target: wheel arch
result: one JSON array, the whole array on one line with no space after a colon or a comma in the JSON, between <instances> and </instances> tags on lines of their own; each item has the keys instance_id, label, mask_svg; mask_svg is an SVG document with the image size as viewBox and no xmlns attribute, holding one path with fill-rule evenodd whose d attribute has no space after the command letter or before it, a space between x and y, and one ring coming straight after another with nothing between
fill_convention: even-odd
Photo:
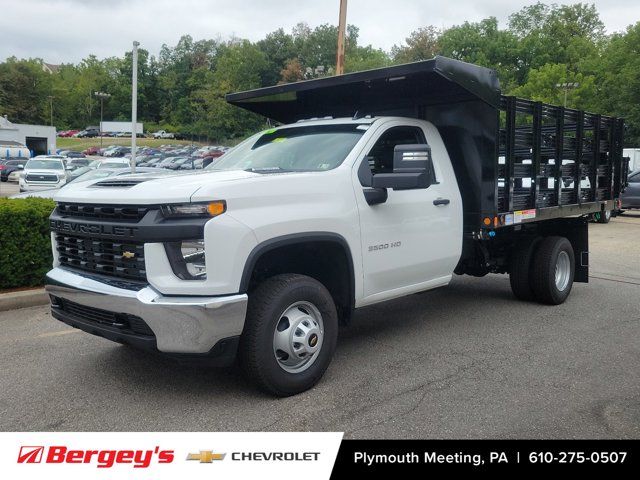
<instances>
[{"instance_id":1,"label":"wheel arch","mask_svg":"<svg viewBox=\"0 0 640 480\"><path fill-rule=\"evenodd\" d=\"M345 323L349 321L355 307L355 274L353 258L348 242L342 235L331 232L306 232L279 236L263 241L253 248L246 260L239 287L239 293L248 293L255 285L257 281L279 273L297 273L309 275L324 284L332 295L338 309L340 320ZM329 252L333 260L338 260L330 266L321 263L318 257L308 257L307 253L318 252L321 247L329 248ZM345 262L340 262L338 256L343 254ZM279 260L285 260L282 264L274 265ZM294 271L282 272L282 268L286 270L292 269ZM268 270L263 272L260 268Z\"/></svg>"}]
</instances>

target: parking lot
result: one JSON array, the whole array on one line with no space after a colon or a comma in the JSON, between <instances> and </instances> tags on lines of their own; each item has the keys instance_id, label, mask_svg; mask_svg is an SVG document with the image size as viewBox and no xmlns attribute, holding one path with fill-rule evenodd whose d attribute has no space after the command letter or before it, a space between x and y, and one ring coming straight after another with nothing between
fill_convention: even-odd
<instances>
[{"instance_id":1,"label":"parking lot","mask_svg":"<svg viewBox=\"0 0 640 480\"><path fill-rule=\"evenodd\" d=\"M0 430L30 431L139 430L198 431L221 430L317 430L344 431L349 438L541 438L638 437L640 433L640 324L640 213L614 218L609 225L591 224L591 283L577 284L567 302L557 308L518 302L512 297L507 276L457 277L449 287L359 310L352 325L342 329L336 356L320 385L304 394L284 399L271 398L253 390L236 369L220 370L184 366L77 331L51 318L47 306L0 313L0 364Z\"/></svg>"},{"instance_id":2,"label":"parking lot","mask_svg":"<svg viewBox=\"0 0 640 480\"><path fill-rule=\"evenodd\" d=\"M16 183L7 182L4 182L0 183L0 197L6 197L19 193L19 185Z\"/></svg>"}]
</instances>

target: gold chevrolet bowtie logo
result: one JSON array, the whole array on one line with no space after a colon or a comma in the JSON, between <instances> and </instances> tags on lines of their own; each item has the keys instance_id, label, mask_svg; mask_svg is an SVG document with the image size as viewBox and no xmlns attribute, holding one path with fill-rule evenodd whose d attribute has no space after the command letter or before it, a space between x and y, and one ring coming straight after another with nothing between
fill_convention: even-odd
<instances>
[{"instance_id":1,"label":"gold chevrolet bowtie logo","mask_svg":"<svg viewBox=\"0 0 640 480\"><path fill-rule=\"evenodd\" d=\"M122 257L125 258L129 259L134 258L136 254L133 252L125 251L122 253Z\"/></svg>"},{"instance_id":2,"label":"gold chevrolet bowtie logo","mask_svg":"<svg viewBox=\"0 0 640 480\"><path fill-rule=\"evenodd\" d=\"M187 460L196 460L202 463L211 463L214 461L223 460L227 454L214 453L211 451L201 451L198 453L191 453L187 455Z\"/></svg>"}]
</instances>

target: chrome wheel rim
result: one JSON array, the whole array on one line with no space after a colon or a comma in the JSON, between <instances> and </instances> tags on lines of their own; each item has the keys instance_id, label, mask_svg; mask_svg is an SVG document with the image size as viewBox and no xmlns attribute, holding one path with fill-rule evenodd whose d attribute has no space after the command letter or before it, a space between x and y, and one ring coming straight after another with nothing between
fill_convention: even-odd
<instances>
[{"instance_id":1,"label":"chrome wheel rim","mask_svg":"<svg viewBox=\"0 0 640 480\"><path fill-rule=\"evenodd\" d=\"M563 291L568 287L571 271L571 267L570 260L569 256L566 251L561 251L558 255L555 268L555 283L558 291Z\"/></svg>"},{"instance_id":2,"label":"chrome wheel rim","mask_svg":"<svg viewBox=\"0 0 640 480\"><path fill-rule=\"evenodd\" d=\"M605 219L609 220L611 217L611 212L610 210L606 210L604 213Z\"/></svg>"},{"instance_id":3,"label":"chrome wheel rim","mask_svg":"<svg viewBox=\"0 0 640 480\"><path fill-rule=\"evenodd\" d=\"M279 317L275 327L273 338L273 352L279 366L284 370L290 373L299 373L308 369L316 360L322 347L324 334L322 315L314 304L304 301L299 301L287 307Z\"/></svg>"}]
</instances>

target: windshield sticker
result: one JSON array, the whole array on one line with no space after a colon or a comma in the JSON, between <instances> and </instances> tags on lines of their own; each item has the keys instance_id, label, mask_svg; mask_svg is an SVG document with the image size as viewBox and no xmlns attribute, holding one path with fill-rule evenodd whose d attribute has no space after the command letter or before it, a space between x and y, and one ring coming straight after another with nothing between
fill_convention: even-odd
<instances>
[{"instance_id":1,"label":"windshield sticker","mask_svg":"<svg viewBox=\"0 0 640 480\"><path fill-rule=\"evenodd\" d=\"M284 137L279 137L274 139L273 139L271 143L280 143L285 141L287 139Z\"/></svg>"},{"instance_id":2,"label":"windshield sticker","mask_svg":"<svg viewBox=\"0 0 640 480\"><path fill-rule=\"evenodd\" d=\"M277 131L277 128L270 128L272 129L265 130L264 133L266 135L271 134Z\"/></svg>"}]
</instances>

